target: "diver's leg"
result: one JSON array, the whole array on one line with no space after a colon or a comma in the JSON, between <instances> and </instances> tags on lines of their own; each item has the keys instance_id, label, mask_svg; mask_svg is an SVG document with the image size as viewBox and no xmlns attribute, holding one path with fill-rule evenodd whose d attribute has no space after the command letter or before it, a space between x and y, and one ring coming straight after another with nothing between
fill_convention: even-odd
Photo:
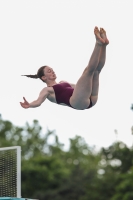
<instances>
[{"instance_id":1,"label":"diver's leg","mask_svg":"<svg viewBox=\"0 0 133 200\"><path fill-rule=\"evenodd\" d=\"M104 39L105 43L102 47L101 50L99 61L98 65L94 74L92 84L92 91L90 99L91 99L92 103L92 105L95 105L98 99L99 83L99 75L105 63L106 59L106 47L109 43L109 39L108 41L105 30L102 28L100 28L100 36Z\"/></svg>"},{"instance_id":2,"label":"diver's leg","mask_svg":"<svg viewBox=\"0 0 133 200\"><path fill-rule=\"evenodd\" d=\"M96 39L96 43L92 54L89 62L82 75L78 81L75 87L72 97L70 99L70 104L75 108L80 109L84 109L88 107L90 103L90 98L92 91L92 85L94 73L98 65L101 51L102 46L105 43L103 39L101 38L100 33L97 27L95 27L94 32Z\"/></svg>"}]
</instances>

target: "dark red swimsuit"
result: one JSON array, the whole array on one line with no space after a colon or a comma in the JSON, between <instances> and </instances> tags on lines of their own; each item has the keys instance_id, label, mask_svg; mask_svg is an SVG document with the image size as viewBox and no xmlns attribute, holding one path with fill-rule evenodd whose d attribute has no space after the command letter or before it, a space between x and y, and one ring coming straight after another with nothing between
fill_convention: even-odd
<instances>
[{"instance_id":1,"label":"dark red swimsuit","mask_svg":"<svg viewBox=\"0 0 133 200\"><path fill-rule=\"evenodd\" d=\"M54 90L56 98L56 102L59 104L64 103L70 107L74 108L70 105L70 104L69 100L73 93L73 89L74 90L69 83L63 82L64 83L60 83L52 86ZM91 108L92 107L92 103L90 100L90 104L88 108Z\"/></svg>"}]
</instances>

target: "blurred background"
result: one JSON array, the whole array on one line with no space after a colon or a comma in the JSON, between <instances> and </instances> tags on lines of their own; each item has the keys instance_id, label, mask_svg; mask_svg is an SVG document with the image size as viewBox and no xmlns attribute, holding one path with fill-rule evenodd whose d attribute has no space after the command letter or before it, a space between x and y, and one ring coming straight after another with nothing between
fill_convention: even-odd
<instances>
[{"instance_id":1,"label":"blurred background","mask_svg":"<svg viewBox=\"0 0 133 200\"><path fill-rule=\"evenodd\" d=\"M7 120L3 120L1 116L0 121L0 147L17 146L21 146L22 150L22 171L21 175L22 181L22 197L44 200L69 200L67 199L74 200L108 200L106 199L115 200L129 200L133 198L133 147L129 147L123 142L117 140L108 147L101 147L98 151L95 146L88 145L82 136L77 135L73 138L69 138L69 148L64 151L64 144L59 142L59 138L53 129L53 131L48 130L44 133L38 121L34 120L31 126L27 123L22 127L16 126Z\"/></svg>"}]
</instances>

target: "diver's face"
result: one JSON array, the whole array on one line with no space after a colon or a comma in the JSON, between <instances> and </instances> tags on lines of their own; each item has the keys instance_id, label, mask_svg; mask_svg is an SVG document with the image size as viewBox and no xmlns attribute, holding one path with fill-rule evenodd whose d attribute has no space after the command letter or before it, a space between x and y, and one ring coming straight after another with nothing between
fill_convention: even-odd
<instances>
[{"instance_id":1,"label":"diver's face","mask_svg":"<svg viewBox=\"0 0 133 200\"><path fill-rule=\"evenodd\" d=\"M47 67L44 68L44 75L46 80L55 80L56 79L56 75L52 68L47 66Z\"/></svg>"}]
</instances>

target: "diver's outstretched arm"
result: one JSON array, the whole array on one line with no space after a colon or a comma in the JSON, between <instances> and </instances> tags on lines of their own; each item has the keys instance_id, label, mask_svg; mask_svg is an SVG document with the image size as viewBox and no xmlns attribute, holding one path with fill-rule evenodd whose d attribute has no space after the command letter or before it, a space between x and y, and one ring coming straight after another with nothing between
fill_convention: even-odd
<instances>
[{"instance_id":1,"label":"diver's outstretched arm","mask_svg":"<svg viewBox=\"0 0 133 200\"><path fill-rule=\"evenodd\" d=\"M38 99L30 103L24 98L26 97L23 97L24 101L25 102L20 102L20 104L23 108L27 109L28 108L33 108L38 107L44 102L48 95L48 91L47 88L44 88L40 93Z\"/></svg>"}]
</instances>

